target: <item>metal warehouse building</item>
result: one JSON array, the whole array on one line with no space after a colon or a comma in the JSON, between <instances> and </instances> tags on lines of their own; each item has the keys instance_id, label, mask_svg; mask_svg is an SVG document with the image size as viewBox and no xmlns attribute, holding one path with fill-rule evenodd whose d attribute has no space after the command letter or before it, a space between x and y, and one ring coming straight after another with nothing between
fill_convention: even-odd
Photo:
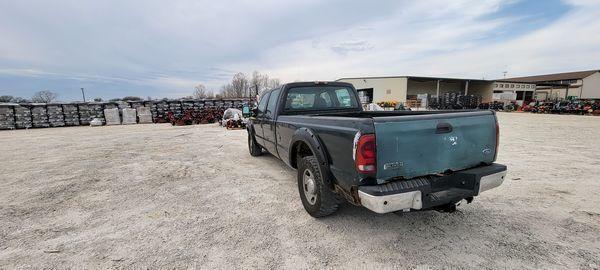
<instances>
[{"instance_id":1,"label":"metal warehouse building","mask_svg":"<svg viewBox=\"0 0 600 270\"><path fill-rule=\"evenodd\" d=\"M393 101L406 102L407 98L425 94L432 96L440 96L446 93L461 93L467 95L473 95L480 96L483 102L491 102L493 97L493 81L472 79L446 78L423 77L411 76L393 76L389 77L371 77L341 78L336 81L352 83L359 92L364 102L374 102Z\"/></svg>"},{"instance_id":2,"label":"metal warehouse building","mask_svg":"<svg viewBox=\"0 0 600 270\"><path fill-rule=\"evenodd\" d=\"M522 105L524 101L537 100L551 100L572 98L587 99L600 99L600 70L591 70L587 71L572 72L493 80L405 76L367 77L341 78L336 81L352 83L358 91L363 103L391 101L405 102L409 99L417 99L426 94L430 97L439 97L447 93L460 93L464 95L473 95L481 97L481 102L486 103L497 101L515 101L518 105Z\"/></svg>"},{"instance_id":3,"label":"metal warehouse building","mask_svg":"<svg viewBox=\"0 0 600 270\"><path fill-rule=\"evenodd\" d=\"M600 70L589 70L587 71L583 71L562 73L542 75L504 79L502 81L511 83L518 82L522 82L533 83L537 85L535 93L535 97L539 100L554 99L565 99L571 97L576 97L580 99L600 99Z\"/></svg>"}]
</instances>

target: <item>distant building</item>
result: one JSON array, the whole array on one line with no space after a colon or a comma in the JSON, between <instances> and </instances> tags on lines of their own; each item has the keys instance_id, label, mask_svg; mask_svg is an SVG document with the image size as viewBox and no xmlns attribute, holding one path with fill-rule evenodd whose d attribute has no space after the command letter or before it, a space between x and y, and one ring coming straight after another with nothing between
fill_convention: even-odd
<instances>
[{"instance_id":1,"label":"distant building","mask_svg":"<svg viewBox=\"0 0 600 270\"><path fill-rule=\"evenodd\" d=\"M363 103L390 101L406 102L407 99L414 99L419 98L425 95L432 97L440 96L446 93L458 93L481 96L483 102L488 102L492 101L492 86L491 81L476 79L444 78L432 77L405 76L391 76L387 77L365 77L343 78L336 80L338 81L350 83L356 88Z\"/></svg>"},{"instance_id":2,"label":"distant building","mask_svg":"<svg viewBox=\"0 0 600 270\"><path fill-rule=\"evenodd\" d=\"M391 101L405 102L410 99L420 99L424 97L437 97L449 93L459 93L467 95L475 95L481 97L481 101L485 103L496 101L507 102L515 102L519 105L532 100L565 99L569 97L575 97L583 99L600 99L600 70L584 71L553 74L492 80L433 77L407 76L362 77L342 78L336 81L352 83L356 88L363 103Z\"/></svg>"},{"instance_id":3,"label":"distant building","mask_svg":"<svg viewBox=\"0 0 600 270\"><path fill-rule=\"evenodd\" d=\"M524 102L533 100L536 87L536 84L532 83L504 80L497 80L493 82L492 86L493 92L493 100L502 101L515 101L519 105L523 105Z\"/></svg>"},{"instance_id":4,"label":"distant building","mask_svg":"<svg viewBox=\"0 0 600 270\"><path fill-rule=\"evenodd\" d=\"M576 97L582 99L600 99L600 70L589 70L587 71L583 71L562 73L511 78L505 79L501 81L517 84L517 82L526 83L532 83L536 85L535 94L535 98L539 100L556 99L565 99L571 97Z\"/></svg>"}]
</instances>

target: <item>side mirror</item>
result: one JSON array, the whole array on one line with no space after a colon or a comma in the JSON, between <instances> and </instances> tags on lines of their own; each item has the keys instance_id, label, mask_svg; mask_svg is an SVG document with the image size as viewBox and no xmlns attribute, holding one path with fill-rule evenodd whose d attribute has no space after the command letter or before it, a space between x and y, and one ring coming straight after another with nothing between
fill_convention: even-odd
<instances>
[{"instance_id":1,"label":"side mirror","mask_svg":"<svg viewBox=\"0 0 600 270\"><path fill-rule=\"evenodd\" d=\"M258 113L258 108L251 108L250 106L246 105L245 104L242 108L242 115L245 117L256 117Z\"/></svg>"},{"instance_id":2,"label":"side mirror","mask_svg":"<svg viewBox=\"0 0 600 270\"><path fill-rule=\"evenodd\" d=\"M242 108L242 114L244 117L248 117L251 116L251 112L249 106L245 105Z\"/></svg>"}]
</instances>

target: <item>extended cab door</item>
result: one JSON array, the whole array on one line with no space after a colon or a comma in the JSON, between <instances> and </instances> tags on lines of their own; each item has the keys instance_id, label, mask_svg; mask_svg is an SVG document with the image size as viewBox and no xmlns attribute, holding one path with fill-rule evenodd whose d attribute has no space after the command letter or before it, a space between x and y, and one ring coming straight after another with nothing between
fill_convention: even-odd
<instances>
[{"instance_id":1,"label":"extended cab door","mask_svg":"<svg viewBox=\"0 0 600 270\"><path fill-rule=\"evenodd\" d=\"M261 124L264 122L265 118L265 114L270 92L268 91L261 96L258 107L258 111L256 117L256 118L253 122L253 126L255 133L256 142L260 145L264 147L265 142L264 139L263 125Z\"/></svg>"},{"instance_id":2,"label":"extended cab door","mask_svg":"<svg viewBox=\"0 0 600 270\"><path fill-rule=\"evenodd\" d=\"M262 122L262 126L264 137L264 144L261 145L270 153L278 157L277 147L276 146L277 142L276 137L276 119L278 104L279 97L281 90L279 89L274 89L270 94L263 121Z\"/></svg>"}]
</instances>

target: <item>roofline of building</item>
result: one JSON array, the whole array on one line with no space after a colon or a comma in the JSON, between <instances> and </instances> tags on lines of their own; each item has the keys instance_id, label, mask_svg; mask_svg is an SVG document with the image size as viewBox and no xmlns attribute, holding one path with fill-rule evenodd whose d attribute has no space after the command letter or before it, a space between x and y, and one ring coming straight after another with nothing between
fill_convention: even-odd
<instances>
[{"instance_id":1,"label":"roofline of building","mask_svg":"<svg viewBox=\"0 0 600 270\"><path fill-rule=\"evenodd\" d=\"M574 74L574 77L567 78L570 79L582 79L590 76L598 72L600 72L600 69L593 69L591 70L586 70L574 71L566 72L554 73L538 75L520 76L519 77L505 78L502 80L510 80L508 81L515 79L515 80L522 79L529 79L537 77L546 76L558 76L570 74ZM582 76L575 76L584 73L589 73L589 74L585 76L581 75ZM557 80L561 80L561 79L555 79ZM562 80L566 80L567 79L563 79Z\"/></svg>"},{"instance_id":2,"label":"roofline of building","mask_svg":"<svg viewBox=\"0 0 600 270\"><path fill-rule=\"evenodd\" d=\"M355 77L346 77L337 79L336 81L355 79L383 79L400 78L404 78L411 79L409 78L417 79L438 80L446 80L463 81L467 81L494 82L491 80L480 79L458 78L437 77L417 76L409 76L404 75L400 76L377 76Z\"/></svg>"},{"instance_id":3,"label":"roofline of building","mask_svg":"<svg viewBox=\"0 0 600 270\"><path fill-rule=\"evenodd\" d=\"M352 79L382 79L399 78L405 78L408 76L368 76L364 77L348 77L340 78L334 81L338 81Z\"/></svg>"},{"instance_id":4,"label":"roofline of building","mask_svg":"<svg viewBox=\"0 0 600 270\"><path fill-rule=\"evenodd\" d=\"M517 77L488 80L484 79L453 78L438 77L416 76L409 76L405 75L397 76L376 76L354 77L348 77L340 78L334 81L348 80L367 79L388 79L399 78L432 80L451 81L466 81L485 82L512 83L535 84L537 82L526 80L529 78L544 76L555 76L569 74L585 73L587 72L591 73L584 77L578 76L569 79L582 79L588 77L597 72L600 72L600 69L596 69L594 70L588 70L568 72L548 74Z\"/></svg>"}]
</instances>

